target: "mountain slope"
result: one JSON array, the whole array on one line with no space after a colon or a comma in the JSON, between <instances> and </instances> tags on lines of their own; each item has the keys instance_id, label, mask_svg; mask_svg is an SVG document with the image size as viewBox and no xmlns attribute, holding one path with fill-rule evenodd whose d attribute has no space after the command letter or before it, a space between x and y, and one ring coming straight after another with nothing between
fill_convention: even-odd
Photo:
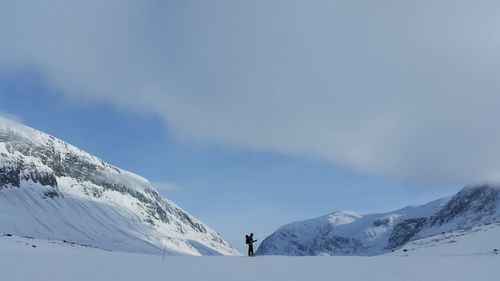
<instances>
[{"instance_id":1,"label":"mountain slope","mask_svg":"<svg viewBox=\"0 0 500 281\"><path fill-rule=\"evenodd\" d=\"M257 251L257 255L376 255L398 249L410 241L455 230L468 228L493 222L500 221L500 187L485 185L470 187L466 187L452 197L440 199L421 206L403 208L392 212L377 214L362 214L351 212L337 212L318 218L285 225L264 240Z\"/></svg>"},{"instance_id":2,"label":"mountain slope","mask_svg":"<svg viewBox=\"0 0 500 281\"><path fill-rule=\"evenodd\" d=\"M499 254L500 244L500 222L496 222L474 227L461 229L414 240L409 242L399 249L385 255L390 256L420 256L424 257L435 256L469 256L486 255L495 256Z\"/></svg>"},{"instance_id":3,"label":"mountain slope","mask_svg":"<svg viewBox=\"0 0 500 281\"><path fill-rule=\"evenodd\" d=\"M110 250L159 254L220 255L235 255L239 252L226 242L219 234L203 223L190 215L172 202L161 197L146 179L113 166L96 157L53 137L28 127L0 117L0 232L46 239L66 240Z\"/></svg>"}]
</instances>

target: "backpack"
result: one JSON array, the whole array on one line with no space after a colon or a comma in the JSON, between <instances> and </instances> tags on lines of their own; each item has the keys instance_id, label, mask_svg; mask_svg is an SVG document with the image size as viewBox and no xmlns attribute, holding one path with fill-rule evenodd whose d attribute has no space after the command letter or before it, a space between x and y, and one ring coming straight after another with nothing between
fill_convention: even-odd
<instances>
[{"instance_id":1,"label":"backpack","mask_svg":"<svg viewBox=\"0 0 500 281\"><path fill-rule=\"evenodd\" d=\"M245 234L246 240L246 244L250 244L251 243L251 239L250 236L246 235Z\"/></svg>"}]
</instances>

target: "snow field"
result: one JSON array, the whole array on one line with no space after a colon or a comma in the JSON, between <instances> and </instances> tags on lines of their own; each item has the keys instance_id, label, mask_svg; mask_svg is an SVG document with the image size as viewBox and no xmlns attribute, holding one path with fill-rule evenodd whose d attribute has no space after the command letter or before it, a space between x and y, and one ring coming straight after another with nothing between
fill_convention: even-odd
<instances>
[{"instance_id":1,"label":"snow field","mask_svg":"<svg viewBox=\"0 0 500 281\"><path fill-rule=\"evenodd\" d=\"M0 237L0 265L2 280L19 281L43 280L60 281L84 281L115 280L126 281L149 280L181 280L254 281L300 280L327 281L337 280L342 281L439 281L468 281L472 280L491 281L498 281L500 274L500 255L487 255L444 257L400 256L356 257L284 257L280 256L246 257L207 256L203 257L173 256L166 257L140 254L109 252L94 248L83 247L60 242L16 237Z\"/></svg>"}]
</instances>

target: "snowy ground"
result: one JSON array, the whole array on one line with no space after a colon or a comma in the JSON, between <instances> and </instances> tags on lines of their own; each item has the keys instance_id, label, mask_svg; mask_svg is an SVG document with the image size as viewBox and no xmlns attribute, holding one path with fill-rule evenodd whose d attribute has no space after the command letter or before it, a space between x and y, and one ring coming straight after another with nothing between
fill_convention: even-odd
<instances>
[{"instance_id":1,"label":"snowy ground","mask_svg":"<svg viewBox=\"0 0 500 281\"><path fill-rule=\"evenodd\" d=\"M0 280L74 281L85 280L93 281L104 280L136 281L141 280L215 280L219 281L234 280L270 281L283 280L291 281L298 280L323 280L360 281L367 280L376 281L381 280L388 281L447 280L454 281L465 280L498 281L500 276L500 255L491 253L471 256L449 256L445 257L427 256L403 256L399 255L371 257L280 257L276 256L258 257L188 257L184 256L168 257L125 253L109 252L94 248L79 246L61 242L13 237L0 237Z\"/></svg>"}]
</instances>

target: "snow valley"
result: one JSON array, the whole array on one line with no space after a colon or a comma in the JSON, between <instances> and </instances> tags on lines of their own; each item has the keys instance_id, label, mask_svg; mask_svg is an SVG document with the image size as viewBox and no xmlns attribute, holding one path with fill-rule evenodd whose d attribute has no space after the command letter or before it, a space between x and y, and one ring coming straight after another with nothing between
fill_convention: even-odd
<instances>
[{"instance_id":1,"label":"snow valley","mask_svg":"<svg viewBox=\"0 0 500 281\"><path fill-rule=\"evenodd\" d=\"M332 257L328 256L308 257L260 256L251 258L218 256L202 257L169 256L164 259L160 256L114 252L53 241L13 237L0 237L0 267L2 271L2 280L22 281L41 280L64 281L101 281L118 280L122 281L149 280L173 280L248 281L252 280L269 281L283 280L290 281L308 280L321 281L341 280L346 281L440 281L444 280L461 281L479 280L484 281L498 281L500 256L491 253L478 255L450 256L438 256L428 255L422 252L415 256L398 253L374 257ZM452 245L448 243L444 246Z\"/></svg>"},{"instance_id":2,"label":"snow valley","mask_svg":"<svg viewBox=\"0 0 500 281\"><path fill-rule=\"evenodd\" d=\"M139 176L114 166L56 138L18 123L0 117L0 266L3 280L201 280L346 280L485 280L497 280L500 273L498 248L500 239L500 188L488 185L467 187L454 196L437 200L421 206L409 207L382 214L361 214L354 212L335 212L319 218L285 225L264 240L255 258L244 257L217 232L167 199L161 197L150 182Z\"/></svg>"}]
</instances>

